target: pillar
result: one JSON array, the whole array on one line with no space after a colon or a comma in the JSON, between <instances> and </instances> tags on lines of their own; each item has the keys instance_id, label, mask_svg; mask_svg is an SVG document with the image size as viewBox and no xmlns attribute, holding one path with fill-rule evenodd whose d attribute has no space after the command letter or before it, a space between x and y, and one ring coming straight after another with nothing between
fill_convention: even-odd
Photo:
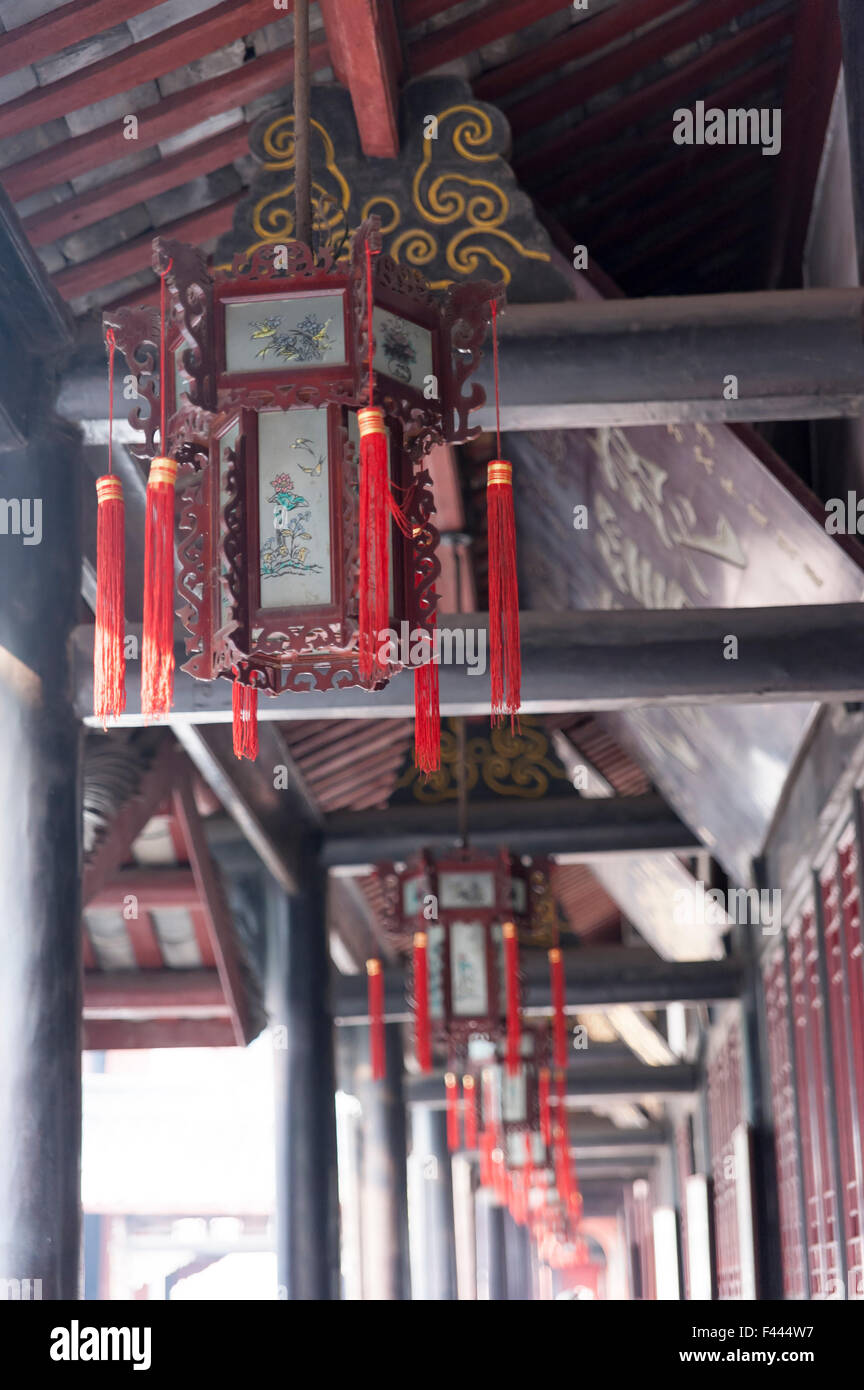
<instances>
[{"instance_id":1,"label":"pillar","mask_svg":"<svg viewBox=\"0 0 864 1390\"><path fill-rule=\"evenodd\" d=\"M280 1296L292 1300L325 1301L340 1298L339 1230L333 1029L330 1001L330 968L325 919L326 877L311 848L300 857L304 867L299 892L289 897L273 883L268 892L268 1001L280 1046L276 1046L277 1265Z\"/></svg>"},{"instance_id":2,"label":"pillar","mask_svg":"<svg viewBox=\"0 0 864 1390\"><path fill-rule=\"evenodd\" d=\"M508 1301L531 1301L533 1297L532 1276L531 1243L528 1228L515 1222L509 1210L504 1209L504 1233L507 1291Z\"/></svg>"},{"instance_id":3,"label":"pillar","mask_svg":"<svg viewBox=\"0 0 864 1390\"><path fill-rule=\"evenodd\" d=\"M77 615L81 578L78 435L73 429L42 418L23 447L0 453L0 886L0 1280L40 1280L42 1299L77 1299L80 1245L81 1009L80 812L80 733L69 702L68 643ZM41 513L41 535L28 525ZM43 414L50 415L50 393Z\"/></svg>"},{"instance_id":4,"label":"pillar","mask_svg":"<svg viewBox=\"0 0 864 1390\"><path fill-rule=\"evenodd\" d=\"M446 1116L444 1110L421 1104L412 1106L411 1125L412 1148L411 1161L411 1263L413 1296L415 1300L446 1301L456 1300L457 1294L451 1164L446 1139Z\"/></svg>"},{"instance_id":5,"label":"pillar","mask_svg":"<svg viewBox=\"0 0 864 1390\"><path fill-rule=\"evenodd\" d=\"M401 1028L397 1023L385 1026L386 1075L382 1081L375 1082L370 1079L368 1057L368 1029L354 1030L362 1038L364 1056L358 1060L356 1071L356 1090L361 1106L361 1141L360 1184L361 1196L363 1292L364 1300L401 1301L411 1298L408 1247L407 1128L403 1083L403 1054Z\"/></svg>"},{"instance_id":6,"label":"pillar","mask_svg":"<svg viewBox=\"0 0 864 1390\"><path fill-rule=\"evenodd\" d=\"M477 1241L477 1298L482 1301L506 1301L508 1297L508 1280L505 1219L510 1215L497 1200L494 1193L486 1189L480 1189L476 1196L475 1214Z\"/></svg>"}]
</instances>

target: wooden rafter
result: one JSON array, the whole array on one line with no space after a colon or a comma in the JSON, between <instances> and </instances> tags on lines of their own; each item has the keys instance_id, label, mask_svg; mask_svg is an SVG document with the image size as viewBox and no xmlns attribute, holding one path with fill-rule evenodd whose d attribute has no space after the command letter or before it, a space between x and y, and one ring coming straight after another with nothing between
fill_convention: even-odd
<instances>
[{"instance_id":1,"label":"wooden rafter","mask_svg":"<svg viewBox=\"0 0 864 1390\"><path fill-rule=\"evenodd\" d=\"M481 75L475 84L475 94L483 99L494 102L558 69L563 65L600 53L607 46L656 18L666 9L680 5L680 0L630 0L626 6L615 5L596 16L588 16L581 22L548 42L538 45L519 57L496 67Z\"/></svg>"},{"instance_id":2,"label":"wooden rafter","mask_svg":"<svg viewBox=\"0 0 864 1390\"><path fill-rule=\"evenodd\" d=\"M225 74L211 78L187 88L138 113L138 135L135 150L147 149L231 108L245 105L278 89L293 78L293 50L286 48L262 55ZM86 173L94 167L120 160L130 152L129 141L124 138L123 122L113 121L90 132L62 142L34 158L28 158L6 168L0 174L0 180L9 196L16 201ZM319 71L329 64L327 44L318 44L309 51L311 71Z\"/></svg>"},{"instance_id":3,"label":"wooden rafter","mask_svg":"<svg viewBox=\"0 0 864 1390\"><path fill-rule=\"evenodd\" d=\"M403 27L409 29L416 27L428 20L455 7L459 0L402 0L400 10Z\"/></svg>"},{"instance_id":4,"label":"wooden rafter","mask_svg":"<svg viewBox=\"0 0 864 1390\"><path fill-rule=\"evenodd\" d=\"M251 1041L255 1034L247 985L241 968L234 926L222 883L216 872L206 840L203 824L194 802L190 778L186 775L174 795L175 813L181 826L189 851L194 878L204 907L218 972L225 998L230 1006L236 1041L241 1047Z\"/></svg>"},{"instance_id":5,"label":"wooden rafter","mask_svg":"<svg viewBox=\"0 0 864 1390\"><path fill-rule=\"evenodd\" d=\"M725 160L721 166L701 164L697 176L681 182L667 182L666 190L652 204L650 222L646 224L644 214L638 206L634 207L630 217L615 221L613 235L601 239L602 252L599 257L618 275L639 263L656 249L662 252L668 241L679 233L675 220L683 216L690 231L699 234L706 224L712 224L719 215L721 204L734 211L735 202L746 203L753 191L761 200L766 194L765 184L771 179L759 151L751 148L737 158ZM754 188L761 180L763 187Z\"/></svg>"},{"instance_id":6,"label":"wooden rafter","mask_svg":"<svg viewBox=\"0 0 864 1390\"><path fill-rule=\"evenodd\" d=\"M565 179L556 182L554 190L556 206L561 207L571 199L589 191L591 195L591 212L605 217L611 209L605 203L600 212L598 200L603 198L601 180L606 184L619 175L628 175L625 187L621 190L625 207L636 206L641 195L636 190L636 182L628 177L634 166L639 166L645 156L655 156L659 142L669 149L668 131L664 128L653 128L642 138L637 136L591 152ZM711 102L725 108L734 106L740 101L771 92L780 79L785 67L785 56L779 55L753 69L749 69L733 81L712 93ZM685 167L676 161L676 177L683 177ZM664 169L665 178L670 178L670 170ZM692 150L698 154L699 148L694 146ZM651 173L656 172L656 166L652 166Z\"/></svg>"},{"instance_id":7,"label":"wooden rafter","mask_svg":"<svg viewBox=\"0 0 864 1390\"><path fill-rule=\"evenodd\" d=\"M671 122L672 103L698 94L735 64L745 62L770 49L785 37L788 31L788 12L780 11L757 24L719 43L693 61L584 120L517 162L516 169L531 184L554 181L565 162L592 145L596 146L668 107Z\"/></svg>"},{"instance_id":8,"label":"wooden rafter","mask_svg":"<svg viewBox=\"0 0 864 1390\"><path fill-rule=\"evenodd\" d=\"M183 753L171 738L166 738L149 769L144 775L137 793L122 806L115 819L97 843L85 866L82 889L82 903L85 908L99 895L108 881L116 876L131 853L132 844L165 798L185 760Z\"/></svg>"},{"instance_id":9,"label":"wooden rafter","mask_svg":"<svg viewBox=\"0 0 864 1390\"><path fill-rule=\"evenodd\" d=\"M185 20L122 51L91 64L79 71L0 105L0 138L11 136L124 92L211 53L260 26L262 17L261 0L224 0L212 10ZM279 17L274 10L273 20Z\"/></svg>"},{"instance_id":10,"label":"wooden rafter","mask_svg":"<svg viewBox=\"0 0 864 1390\"><path fill-rule=\"evenodd\" d=\"M70 300L118 282L122 279L139 271L150 269L154 231L78 265L70 266L51 277L58 291ZM176 220L157 229L160 235L195 243L204 242L225 232L230 225L233 210L245 194L245 190L241 190L198 212Z\"/></svg>"},{"instance_id":11,"label":"wooden rafter","mask_svg":"<svg viewBox=\"0 0 864 1390\"><path fill-rule=\"evenodd\" d=\"M244 124L216 135L118 179L47 208L24 220L24 229L33 246L46 245L167 191L225 166L248 152L250 124Z\"/></svg>"},{"instance_id":12,"label":"wooden rafter","mask_svg":"<svg viewBox=\"0 0 864 1390\"><path fill-rule=\"evenodd\" d=\"M512 34L555 12L570 8L561 0L494 0L476 14L464 17L428 35L411 46L409 56L412 74L417 76L475 51L484 45Z\"/></svg>"},{"instance_id":13,"label":"wooden rafter","mask_svg":"<svg viewBox=\"0 0 864 1390\"><path fill-rule=\"evenodd\" d=\"M67 4L18 27L4 35L0 47L0 77L30 65L37 63L71 45L81 43L88 38L137 15L157 7L164 0L71 0Z\"/></svg>"},{"instance_id":14,"label":"wooden rafter","mask_svg":"<svg viewBox=\"0 0 864 1390\"><path fill-rule=\"evenodd\" d=\"M395 158L399 149L398 106L398 80L401 68L401 57L392 0L319 0L335 72L339 80L351 93L356 121L363 151L369 157Z\"/></svg>"},{"instance_id":15,"label":"wooden rafter","mask_svg":"<svg viewBox=\"0 0 864 1390\"><path fill-rule=\"evenodd\" d=\"M702 37L708 26L712 32L720 29L748 8L749 0L713 0L707 13L698 8L679 13L619 49L605 60L598 58L575 72L568 72L556 80L547 83L538 91L506 108L508 117L517 133L546 123L558 117L576 102L581 106L603 92L627 82L668 55L686 47ZM583 37L580 56L596 54L598 50L590 44L589 37ZM598 26L606 16L617 17L620 25L624 16L619 10L605 11L595 22ZM589 36L594 23L585 23L584 28ZM575 34L579 38L582 26L578 26ZM557 68L565 61L559 58Z\"/></svg>"}]
</instances>

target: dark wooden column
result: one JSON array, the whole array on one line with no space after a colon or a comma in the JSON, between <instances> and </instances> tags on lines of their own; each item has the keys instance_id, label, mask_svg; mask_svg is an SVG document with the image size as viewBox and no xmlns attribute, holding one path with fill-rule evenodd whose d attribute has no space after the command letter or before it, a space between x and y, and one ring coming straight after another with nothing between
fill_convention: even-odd
<instances>
[{"instance_id":1,"label":"dark wooden column","mask_svg":"<svg viewBox=\"0 0 864 1390\"><path fill-rule=\"evenodd\" d=\"M858 254L859 276L864 270L864 12L859 0L838 0L842 34L844 79L849 129L853 195L856 227L856 245Z\"/></svg>"},{"instance_id":2,"label":"dark wooden column","mask_svg":"<svg viewBox=\"0 0 864 1390\"><path fill-rule=\"evenodd\" d=\"M531 1301L533 1297L531 1245L530 1237L527 1227L516 1222L508 1210L504 1210L504 1230L507 1286L507 1297L509 1301Z\"/></svg>"},{"instance_id":3,"label":"dark wooden column","mask_svg":"<svg viewBox=\"0 0 864 1390\"><path fill-rule=\"evenodd\" d=\"M490 1191L481 1188L476 1197L477 1281L477 1296L479 1301L506 1301L508 1297L508 1276L505 1220L509 1219L509 1214Z\"/></svg>"},{"instance_id":4,"label":"dark wooden column","mask_svg":"<svg viewBox=\"0 0 864 1390\"><path fill-rule=\"evenodd\" d=\"M446 1140L446 1116L443 1110L424 1104L411 1106L411 1125L413 1180L411 1194L411 1225L413 1298L422 1301L449 1301L457 1298L451 1163Z\"/></svg>"},{"instance_id":5,"label":"dark wooden column","mask_svg":"<svg viewBox=\"0 0 864 1390\"><path fill-rule=\"evenodd\" d=\"M81 576L78 431L52 419L52 358L70 339L69 325L22 236L14 213L0 194L0 262L4 269L0 299L0 800L0 1279L40 1280L43 1299L77 1299L80 1244L80 1024L81 1006L79 728L72 711L67 653L77 610Z\"/></svg>"},{"instance_id":6,"label":"dark wooden column","mask_svg":"<svg viewBox=\"0 0 864 1390\"><path fill-rule=\"evenodd\" d=\"M362 1111L361 1124L362 1145L360 1171L362 1223L362 1256L364 1300L398 1301L411 1299L411 1289L408 1253L407 1192L407 1128L403 1082L403 1051L400 1025L392 1023L385 1028L386 1076L380 1083L370 1080L368 1060L368 1029L358 1030L365 1045L356 1070L356 1088Z\"/></svg>"},{"instance_id":7,"label":"dark wooden column","mask_svg":"<svg viewBox=\"0 0 864 1390\"><path fill-rule=\"evenodd\" d=\"M277 1233L278 1280L283 1297L293 1300L338 1300L340 1285L333 1028L330 1004L330 968L325 920L325 876L310 845L300 857L302 868L298 892L290 898L274 884L268 894L268 997L271 1016L276 1027Z\"/></svg>"}]
</instances>

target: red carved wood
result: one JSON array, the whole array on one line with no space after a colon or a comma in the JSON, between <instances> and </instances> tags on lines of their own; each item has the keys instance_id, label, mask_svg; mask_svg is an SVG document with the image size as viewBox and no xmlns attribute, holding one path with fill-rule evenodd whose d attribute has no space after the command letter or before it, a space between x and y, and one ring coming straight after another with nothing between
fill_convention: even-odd
<instances>
[{"instance_id":1,"label":"red carved wood","mask_svg":"<svg viewBox=\"0 0 864 1390\"><path fill-rule=\"evenodd\" d=\"M182 21L115 54L90 64L77 72L31 91L0 106L0 138L6 138L124 92L211 53L260 26L263 14L260 0L222 0L216 7Z\"/></svg>"},{"instance_id":2,"label":"red carved wood","mask_svg":"<svg viewBox=\"0 0 864 1390\"><path fill-rule=\"evenodd\" d=\"M38 247L52 242L132 207L144 201L223 167L248 153L250 124L243 124L215 136L95 189L90 189L57 205L53 205L25 219L23 225L31 244Z\"/></svg>"},{"instance_id":3,"label":"red carved wood","mask_svg":"<svg viewBox=\"0 0 864 1390\"><path fill-rule=\"evenodd\" d=\"M111 251L75 266L68 267L56 273L52 278L55 287L67 299L71 300L112 284L149 266L153 233L149 233ZM233 211L245 194L240 191L218 201L203 210L179 219L163 228L163 235L181 240L206 241L218 236L230 226Z\"/></svg>"},{"instance_id":4,"label":"red carved wood","mask_svg":"<svg viewBox=\"0 0 864 1390\"><path fill-rule=\"evenodd\" d=\"M319 0L337 79L350 90L363 152L370 157L395 158L399 151L398 106L398 80L401 67L401 58L392 0Z\"/></svg>"},{"instance_id":5,"label":"red carved wood","mask_svg":"<svg viewBox=\"0 0 864 1390\"><path fill-rule=\"evenodd\" d=\"M293 75L293 49L287 48L264 54L232 70L191 86L138 113L137 150L147 149L227 110L248 104L281 88ZM86 173L95 166L120 160L129 153L129 142L124 136L122 122L113 120L92 131L63 141L55 147L41 152L38 159L28 157L3 170L0 180L10 197L16 201ZM310 68L314 73L327 67L329 60L327 44L318 44L310 49Z\"/></svg>"},{"instance_id":6,"label":"red carved wood","mask_svg":"<svg viewBox=\"0 0 864 1390\"><path fill-rule=\"evenodd\" d=\"M81 43L88 38L161 4L164 0L70 0L68 3L16 28L4 35L0 51L0 77L49 57L72 45Z\"/></svg>"}]
</instances>

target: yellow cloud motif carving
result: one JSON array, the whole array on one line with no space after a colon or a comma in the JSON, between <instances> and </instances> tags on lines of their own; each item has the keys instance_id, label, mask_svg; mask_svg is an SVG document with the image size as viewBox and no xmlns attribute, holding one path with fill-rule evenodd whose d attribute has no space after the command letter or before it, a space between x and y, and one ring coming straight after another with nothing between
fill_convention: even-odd
<instances>
[{"instance_id":1,"label":"yellow cloud motif carving","mask_svg":"<svg viewBox=\"0 0 864 1390\"><path fill-rule=\"evenodd\" d=\"M393 196L375 193L361 207L359 221L374 213L381 217L386 248L396 261L424 270L443 257L453 276L430 282L433 288L444 289L454 280L493 268L506 286L513 277L505 256L508 249L515 257L550 262L549 253L528 248L505 227L512 205L505 191L489 178L476 177L451 169L435 174L436 152L447 149L472 165L495 163L500 155L488 149L495 132L489 113L471 104L456 104L439 111L435 117L438 139L424 136L422 157L411 181L412 206L420 225L403 226L403 211ZM315 225L328 233L331 241L340 241L348 231L353 192L336 159L334 142L323 124L313 119L312 126L329 180L312 184ZM294 181L261 198L253 207L251 226L259 239L246 252L293 236L295 222L293 209ZM268 170L295 168L294 115L281 115L267 127L261 140ZM442 236L442 228L453 229Z\"/></svg>"}]
</instances>

